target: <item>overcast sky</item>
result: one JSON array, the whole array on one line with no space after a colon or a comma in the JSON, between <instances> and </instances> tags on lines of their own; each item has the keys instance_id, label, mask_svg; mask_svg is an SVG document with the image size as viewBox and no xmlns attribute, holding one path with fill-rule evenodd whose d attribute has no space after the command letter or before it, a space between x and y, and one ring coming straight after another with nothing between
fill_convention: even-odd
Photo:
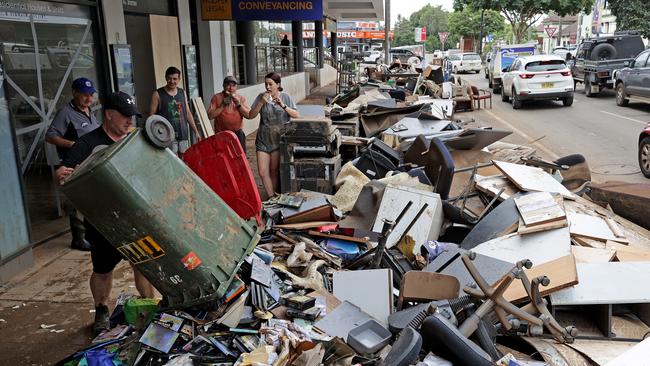
<instances>
[{"instance_id":1,"label":"overcast sky","mask_svg":"<svg viewBox=\"0 0 650 366\"><path fill-rule=\"evenodd\" d=\"M408 18L410 15L423 7L428 4L435 6L441 5L444 9L449 11L453 11L453 0L390 0L391 8L390 7L391 28L395 23L399 14L403 17Z\"/></svg>"}]
</instances>

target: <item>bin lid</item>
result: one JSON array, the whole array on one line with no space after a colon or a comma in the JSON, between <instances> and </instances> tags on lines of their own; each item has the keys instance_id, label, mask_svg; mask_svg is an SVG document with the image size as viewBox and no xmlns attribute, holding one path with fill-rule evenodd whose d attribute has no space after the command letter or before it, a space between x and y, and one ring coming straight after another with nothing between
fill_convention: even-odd
<instances>
[{"instance_id":1,"label":"bin lid","mask_svg":"<svg viewBox=\"0 0 650 366\"><path fill-rule=\"evenodd\" d=\"M246 155L236 135L230 131L222 131L195 144L184 153L183 159L188 166L243 219L248 220L254 216L261 226L261 200L254 177L247 160Z\"/></svg>"},{"instance_id":2,"label":"bin lid","mask_svg":"<svg viewBox=\"0 0 650 366\"><path fill-rule=\"evenodd\" d=\"M107 161L120 150L121 147L127 145L131 140L136 139L141 132L137 127L134 131L130 132L127 136L111 145L101 145L96 147L88 158L83 161L66 180L66 183L84 175L87 172L98 167Z\"/></svg>"}]
</instances>

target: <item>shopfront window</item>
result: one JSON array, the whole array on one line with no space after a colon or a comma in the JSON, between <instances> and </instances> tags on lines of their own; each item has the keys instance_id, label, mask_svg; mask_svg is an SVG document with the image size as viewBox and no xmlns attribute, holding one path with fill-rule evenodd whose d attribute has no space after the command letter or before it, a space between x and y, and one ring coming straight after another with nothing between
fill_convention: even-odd
<instances>
[{"instance_id":1,"label":"shopfront window","mask_svg":"<svg viewBox=\"0 0 650 366\"><path fill-rule=\"evenodd\" d=\"M78 77L85 77L97 82L96 51L90 21L90 8L81 6L34 1L0 2L0 53L3 59L7 76L13 81L8 88L9 109L15 124L20 161L24 173L29 168L44 162L43 145L44 131L58 108L71 99L71 82ZM38 76L37 58L40 66L40 81ZM73 58L78 51L77 56L73 64ZM69 75L64 79L67 71Z\"/></svg>"},{"instance_id":2,"label":"shopfront window","mask_svg":"<svg viewBox=\"0 0 650 366\"><path fill-rule=\"evenodd\" d=\"M295 72L295 65L294 61L295 53L295 49L291 44L291 22L282 22L255 21L255 37L258 77L258 81L263 81L263 76L270 72L276 72L283 73ZM282 40L286 34L289 45L283 44Z\"/></svg>"},{"instance_id":3,"label":"shopfront window","mask_svg":"<svg viewBox=\"0 0 650 366\"><path fill-rule=\"evenodd\" d=\"M99 78L97 62L98 48L95 42L93 28L97 26L91 22L93 7L38 1L9 0L0 2L0 55L3 63L8 105L15 131L16 148L25 189L32 241L36 242L68 228L55 218L62 214L61 207L62 197L55 188L51 173L58 160L55 148L44 142L45 132L57 110L72 99L71 86L73 80L83 76L95 82L97 90L104 83ZM100 106L97 97L93 109L101 122Z\"/></svg>"}]
</instances>

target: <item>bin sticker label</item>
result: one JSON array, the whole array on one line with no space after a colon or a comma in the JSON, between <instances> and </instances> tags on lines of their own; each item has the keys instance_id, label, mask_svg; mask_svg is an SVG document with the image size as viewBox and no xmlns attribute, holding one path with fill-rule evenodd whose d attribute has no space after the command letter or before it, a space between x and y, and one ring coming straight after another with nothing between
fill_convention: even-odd
<instances>
[{"instance_id":1,"label":"bin sticker label","mask_svg":"<svg viewBox=\"0 0 650 366\"><path fill-rule=\"evenodd\" d=\"M192 251L191 251L181 259L181 261L186 269L190 271L194 270L196 268L202 264L202 262L200 258Z\"/></svg>"},{"instance_id":2,"label":"bin sticker label","mask_svg":"<svg viewBox=\"0 0 650 366\"><path fill-rule=\"evenodd\" d=\"M134 242L129 243L117 248L120 253L133 264L137 264L156 259L165 255L164 250L155 242L151 236L147 236Z\"/></svg>"}]
</instances>

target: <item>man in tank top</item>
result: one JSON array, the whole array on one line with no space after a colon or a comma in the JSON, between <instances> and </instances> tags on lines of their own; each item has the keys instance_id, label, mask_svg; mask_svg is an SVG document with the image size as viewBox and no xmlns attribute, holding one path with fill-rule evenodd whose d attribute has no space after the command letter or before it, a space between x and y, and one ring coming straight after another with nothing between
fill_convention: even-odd
<instances>
[{"instance_id":1,"label":"man in tank top","mask_svg":"<svg viewBox=\"0 0 650 366\"><path fill-rule=\"evenodd\" d=\"M164 117L172 124L175 134L175 141L173 142L172 149L177 154L181 155L190 147L190 140L189 129L190 127L197 140L201 140L193 116L190 110L184 90L178 86L180 82L181 73L178 68L171 66L165 71L165 77L167 84L163 87L157 89L152 95L149 114L151 115L156 114Z\"/></svg>"}]
</instances>

